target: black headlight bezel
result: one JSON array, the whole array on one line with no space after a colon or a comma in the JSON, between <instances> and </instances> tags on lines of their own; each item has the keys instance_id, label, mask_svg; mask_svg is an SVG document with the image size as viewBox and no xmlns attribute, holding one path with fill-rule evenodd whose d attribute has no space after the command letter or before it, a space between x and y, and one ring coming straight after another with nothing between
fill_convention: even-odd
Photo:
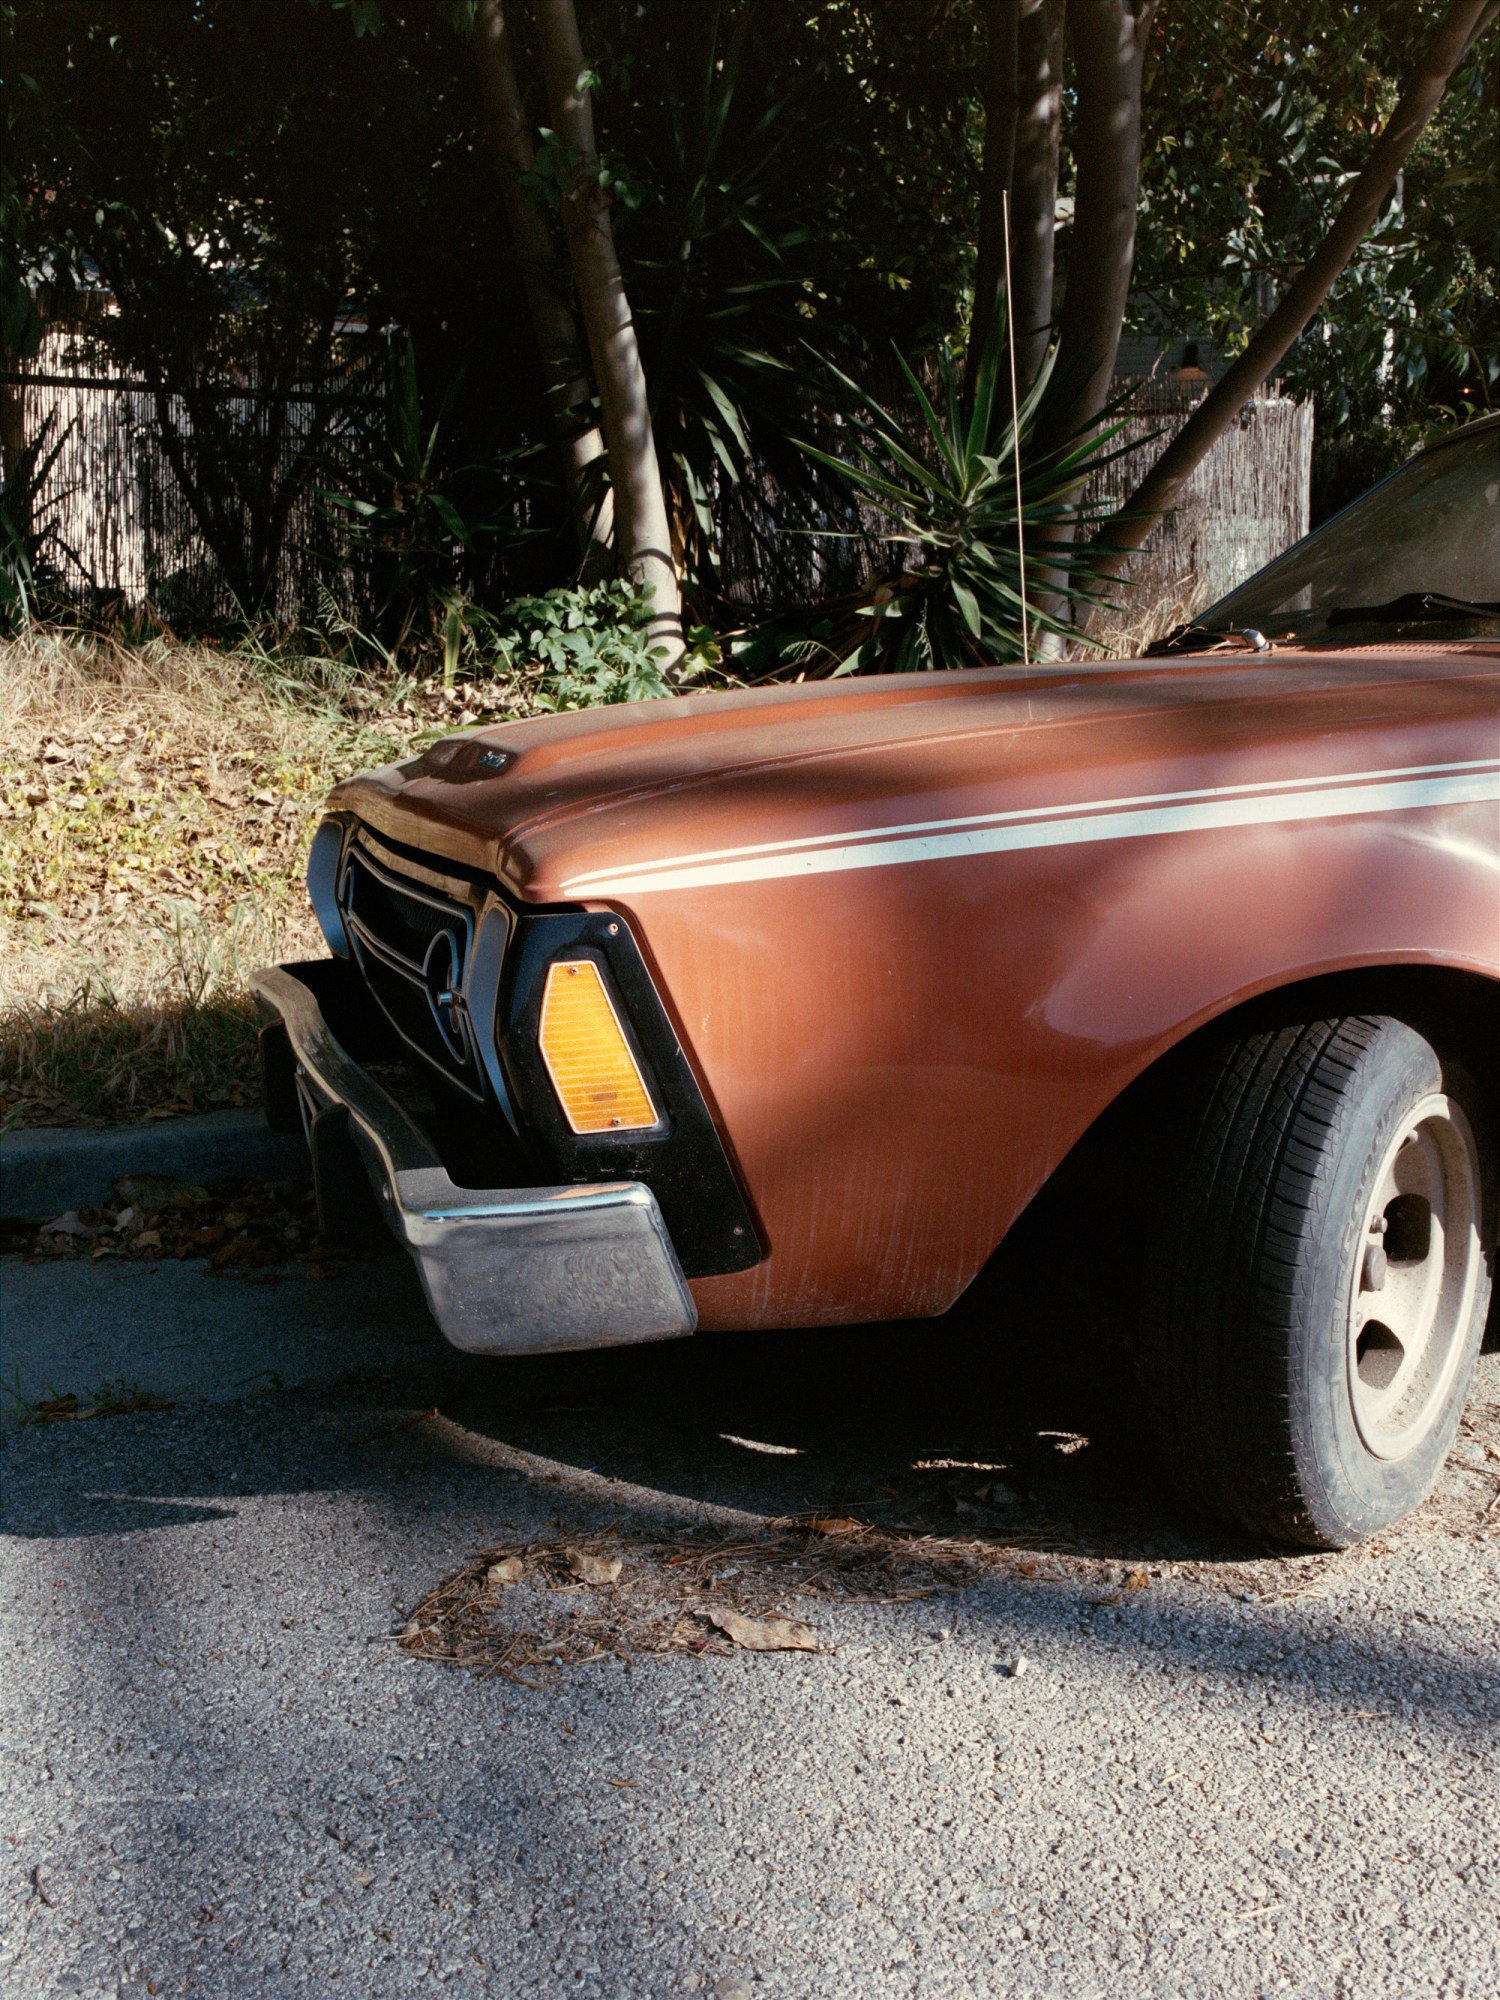
<instances>
[{"instance_id":1,"label":"black headlight bezel","mask_svg":"<svg viewBox=\"0 0 1500 2000\"><path fill-rule=\"evenodd\" d=\"M541 1180L562 1183L638 1179L654 1193L686 1276L717 1275L751 1268L765 1255L760 1231L713 1115L629 923L619 914L519 903L489 878L368 829L351 814L326 817L314 838L313 853L321 858L317 890L309 857L309 889L330 950L358 965L341 913L344 873L354 842L464 890L475 917L464 999L476 1050L492 1100L489 1116L503 1117L531 1157ZM587 955L601 964L633 1054L662 1115L660 1124L644 1130L574 1133L558 1100L540 1048L540 1014L547 973L555 959ZM329 901L334 930L318 903L319 888ZM450 1087L455 1079L425 1060ZM371 1007L380 1005L369 986Z\"/></svg>"},{"instance_id":2,"label":"black headlight bezel","mask_svg":"<svg viewBox=\"0 0 1500 2000\"><path fill-rule=\"evenodd\" d=\"M616 913L522 906L516 909L514 931L502 970L495 1041L525 1138L562 1181L637 1179L652 1189L688 1277L750 1269L763 1255L758 1230L706 1100L627 921ZM576 1134L566 1119L545 1066L539 1039L541 1007L547 972L554 960L580 956L594 957L604 969L631 1047L662 1118L654 1128Z\"/></svg>"},{"instance_id":3,"label":"black headlight bezel","mask_svg":"<svg viewBox=\"0 0 1500 2000\"><path fill-rule=\"evenodd\" d=\"M351 942L344 924L340 898L342 872L349 822L341 816L327 816L319 825L311 842L305 875L309 896L317 922L333 956L347 960L353 957Z\"/></svg>"}]
</instances>

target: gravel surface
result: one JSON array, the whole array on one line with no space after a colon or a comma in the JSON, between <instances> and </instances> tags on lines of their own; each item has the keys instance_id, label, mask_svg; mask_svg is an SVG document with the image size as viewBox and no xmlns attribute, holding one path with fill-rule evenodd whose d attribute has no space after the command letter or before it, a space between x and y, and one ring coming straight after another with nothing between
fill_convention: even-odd
<instances>
[{"instance_id":1,"label":"gravel surface","mask_svg":"<svg viewBox=\"0 0 1500 2000\"><path fill-rule=\"evenodd\" d=\"M1463 1440L1433 1502L1401 1530L1346 1556L1273 1559L1176 1516L1134 1454L1121 1387L1082 1323L1012 1291L1004 1370L983 1308L944 1326L748 1336L501 1365L452 1354L424 1322L403 1264L393 1258L330 1283L250 1287L191 1268L32 1267L5 1259L6 1369L68 1391L66 1326L88 1339L88 1369L179 1397L173 1411L8 1430L0 1683L5 1793L1 1980L5 1993L399 2000L416 1993L766 2000L1307 1995L1345 2000L1500 1993L1500 1504L1500 1354L1486 1356ZM389 1643L420 1596L490 1541L613 1524L642 1537L715 1521L730 1530L811 1507L991 1541L994 1573L956 1595L864 1605L789 1598L824 1652L601 1658L532 1687L427 1664ZM258 1339L274 1355L282 1387L260 1390Z\"/></svg>"}]
</instances>

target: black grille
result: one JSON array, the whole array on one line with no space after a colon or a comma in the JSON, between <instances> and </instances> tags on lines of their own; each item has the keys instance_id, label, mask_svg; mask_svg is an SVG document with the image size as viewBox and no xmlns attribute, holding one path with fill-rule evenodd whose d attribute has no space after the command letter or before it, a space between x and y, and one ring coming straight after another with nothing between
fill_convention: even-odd
<instances>
[{"instance_id":1,"label":"black grille","mask_svg":"<svg viewBox=\"0 0 1500 2000\"><path fill-rule=\"evenodd\" d=\"M433 937L467 915L461 907L400 887L382 873L377 873L357 851L350 859L345 886L345 909L355 918L372 943L420 970Z\"/></svg>"},{"instance_id":2,"label":"black grille","mask_svg":"<svg viewBox=\"0 0 1500 2000\"><path fill-rule=\"evenodd\" d=\"M423 885L400 880L356 848L348 858L339 896L357 960L370 992L395 1030L416 1053L471 1096L483 1098L484 1086L464 999L473 935L473 913L467 906Z\"/></svg>"}]
</instances>

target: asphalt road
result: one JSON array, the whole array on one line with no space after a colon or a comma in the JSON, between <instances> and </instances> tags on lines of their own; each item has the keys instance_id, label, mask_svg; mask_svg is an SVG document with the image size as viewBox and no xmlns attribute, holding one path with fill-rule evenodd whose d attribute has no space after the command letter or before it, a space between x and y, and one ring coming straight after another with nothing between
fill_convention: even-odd
<instances>
[{"instance_id":1,"label":"asphalt road","mask_svg":"<svg viewBox=\"0 0 1500 2000\"><path fill-rule=\"evenodd\" d=\"M508 1365L465 1360L430 1331L405 1265L391 1257L330 1282L247 1285L192 1267L35 1266L3 1260L4 1378L30 1396L116 1378L175 1397L174 1410L7 1431L0 1671L5 1796L0 1983L11 2000L55 1993L364 2000L419 1994L902 2000L909 1996L1467 1997L1500 1993L1500 1355L1487 1356L1456 1461L1423 1514L1372 1547L1343 1556L1272 1559L1175 1516L1135 1454L1127 1397L1068 1298L1012 1286L1004 1325L978 1306L954 1326L728 1338ZM388 1638L431 1584L507 1530L759 1519L812 1507L987 1535L1000 1553L994 1575L955 1596L865 1604L791 1603L829 1650L804 1654L603 1658L534 1687L471 1677L394 1650Z\"/></svg>"}]
</instances>

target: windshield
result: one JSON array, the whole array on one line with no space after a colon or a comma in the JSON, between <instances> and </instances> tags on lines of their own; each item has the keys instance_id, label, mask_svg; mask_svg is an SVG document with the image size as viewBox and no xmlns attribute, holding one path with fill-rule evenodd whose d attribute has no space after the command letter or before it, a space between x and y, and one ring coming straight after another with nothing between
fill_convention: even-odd
<instances>
[{"instance_id":1,"label":"windshield","mask_svg":"<svg viewBox=\"0 0 1500 2000\"><path fill-rule=\"evenodd\" d=\"M1451 635L1455 628L1486 635L1500 624L1500 426L1485 421L1438 448L1423 452L1195 620L1194 635L1258 630L1272 641L1324 637L1347 643L1378 637Z\"/></svg>"}]
</instances>

